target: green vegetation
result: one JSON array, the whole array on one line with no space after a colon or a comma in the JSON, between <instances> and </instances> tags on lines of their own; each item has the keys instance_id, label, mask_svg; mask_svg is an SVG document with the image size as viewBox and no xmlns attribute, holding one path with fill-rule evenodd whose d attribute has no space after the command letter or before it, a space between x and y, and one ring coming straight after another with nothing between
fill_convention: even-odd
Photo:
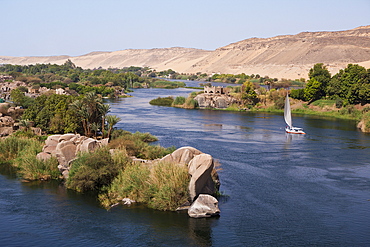
<instances>
[{"instance_id":1,"label":"green vegetation","mask_svg":"<svg viewBox=\"0 0 370 247\"><path fill-rule=\"evenodd\" d=\"M152 208L162 210L173 210L188 200L188 191L189 175L186 167L165 163L156 165L151 168L141 163L133 163L131 156L147 159L157 159L173 152L175 148L164 148L159 146L149 145L149 142L157 141L157 138L147 133L132 133L121 130L113 130L112 135L113 139L108 147L99 148L93 152L80 153L77 158L73 161L69 175L65 183L67 188L83 193L88 192L97 193L103 205L107 206L123 197L127 196L140 202L145 203ZM61 175L58 169L58 162L56 158L44 159L37 159L36 155L42 151L43 142L36 138L28 138L23 136L32 135L26 131L19 131L16 135L0 140L0 165L12 167L20 177L26 180L40 180L61 179ZM114 152L109 151L114 147Z\"/></svg>"},{"instance_id":2,"label":"green vegetation","mask_svg":"<svg viewBox=\"0 0 370 247\"><path fill-rule=\"evenodd\" d=\"M26 65L24 66L7 64L0 66L0 72L6 73L10 75L15 79L29 84L43 86L54 89L59 87L66 88L67 86L74 90L79 91L83 89L83 86L89 85L90 86L96 86L94 85L109 87L117 86L122 88L127 89L135 82L143 83L146 80L140 77L142 74L148 72L150 68L143 68L139 69L136 67L132 67L120 69L96 69L92 70L88 69L83 69L74 65L69 59L63 65L51 64L46 64Z\"/></svg>"},{"instance_id":3,"label":"green vegetation","mask_svg":"<svg viewBox=\"0 0 370 247\"><path fill-rule=\"evenodd\" d=\"M348 64L347 68L340 70L337 74L332 77L326 67L321 63L313 65L315 66L310 70L309 75L310 79L304 89L292 90L291 97L294 98L307 101L310 103L323 98L328 98L333 100L337 100L339 99L343 101L344 105L349 104L365 104L370 103L370 70L356 64Z\"/></svg>"},{"instance_id":4,"label":"green vegetation","mask_svg":"<svg viewBox=\"0 0 370 247\"><path fill-rule=\"evenodd\" d=\"M115 130L120 133L116 135L113 131L112 138L113 138L109 144L109 147L115 149L120 149L124 148L129 156L134 156L138 158L147 159L155 159L160 158L174 151L175 147L164 148L158 145L149 145L150 141L151 142L157 141L157 138L153 136L148 133L142 133L138 132L134 133L129 132L120 130Z\"/></svg>"},{"instance_id":5,"label":"green vegetation","mask_svg":"<svg viewBox=\"0 0 370 247\"><path fill-rule=\"evenodd\" d=\"M100 148L94 152L88 153L84 153L80 154L78 158L73 162L66 184L67 188L73 189L80 192L95 191L99 191L104 186L109 185L118 174L120 170L124 168L125 164L120 162L115 162L107 148Z\"/></svg>"},{"instance_id":6,"label":"green vegetation","mask_svg":"<svg viewBox=\"0 0 370 247\"><path fill-rule=\"evenodd\" d=\"M226 74L215 74L207 80L220 82L237 83L242 85L233 87L228 86L229 94L240 102L229 107L225 110L233 111L234 110L238 111L248 109L252 111L281 112L285 104L284 100L288 91L278 89L287 88L292 86L303 87L305 88L291 89L289 94L291 98L303 101L300 107L293 109L293 112L300 113L322 115L341 118L352 119L358 121L363 121L366 126L370 125L368 115L369 109L361 107L358 109L352 105L359 104L364 105L370 103L370 69L366 69L358 65L348 64L347 68L339 71L336 75L332 76L327 69L322 63L318 63L311 68L308 75L310 79L306 83L304 78L293 80L270 78L267 76L239 74L238 75ZM198 92L193 92L188 98L180 97L176 97L172 105L173 106L193 109L197 107L197 102L192 101ZM267 89L259 86L258 84L262 84L267 85ZM207 86L212 86L209 82L200 85ZM171 78L176 72L170 71Z\"/></svg>"},{"instance_id":7,"label":"green vegetation","mask_svg":"<svg viewBox=\"0 0 370 247\"><path fill-rule=\"evenodd\" d=\"M147 204L149 207L161 210L174 210L189 199L188 190L188 186L190 179L186 166L180 166L168 163L160 163L156 165L151 169L144 164L136 163L128 167L120 173L107 190L107 193L100 196L102 203L107 207L127 197L136 201Z\"/></svg>"},{"instance_id":8,"label":"green vegetation","mask_svg":"<svg viewBox=\"0 0 370 247\"><path fill-rule=\"evenodd\" d=\"M165 97L163 98L159 97L150 101L149 103L152 105L165 106L171 106L174 102L174 101L173 97L169 96L170 97Z\"/></svg>"},{"instance_id":9,"label":"green vegetation","mask_svg":"<svg viewBox=\"0 0 370 247\"><path fill-rule=\"evenodd\" d=\"M4 139L0 139L0 165L8 165L15 168L16 173L24 179L29 180L41 180L57 179L60 177L60 173L57 167L58 164L55 158L48 160L39 160L35 157L37 153L41 152L43 144L42 142L34 138L19 137L15 136L12 136Z\"/></svg>"},{"instance_id":10,"label":"green vegetation","mask_svg":"<svg viewBox=\"0 0 370 247\"><path fill-rule=\"evenodd\" d=\"M176 97L173 103L174 106L177 106L185 104L186 98L182 96L177 96L179 97Z\"/></svg>"},{"instance_id":11,"label":"green vegetation","mask_svg":"<svg viewBox=\"0 0 370 247\"><path fill-rule=\"evenodd\" d=\"M185 87L186 84L183 82L174 81L170 81L158 80L159 81L154 81L150 83L150 86L156 88L175 89L173 88Z\"/></svg>"},{"instance_id":12,"label":"green vegetation","mask_svg":"<svg viewBox=\"0 0 370 247\"><path fill-rule=\"evenodd\" d=\"M109 105L104 104L101 98L93 92L88 92L83 96L59 95L55 94L47 95L42 95L36 98L34 103L29 108L25 110L22 119L34 123L35 127L39 127L44 131L51 134L56 133L60 134L69 133L79 133L89 137L96 137L99 132L102 138L108 137L112 131L115 124L116 124L121 120L117 117L112 115L106 115L109 113L110 109Z\"/></svg>"}]
</instances>

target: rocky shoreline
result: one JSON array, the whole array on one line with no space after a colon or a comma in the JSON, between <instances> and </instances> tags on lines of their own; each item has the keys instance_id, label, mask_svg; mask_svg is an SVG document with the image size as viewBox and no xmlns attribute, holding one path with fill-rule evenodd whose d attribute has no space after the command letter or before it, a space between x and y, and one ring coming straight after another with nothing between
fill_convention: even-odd
<instances>
[{"instance_id":1,"label":"rocky shoreline","mask_svg":"<svg viewBox=\"0 0 370 247\"><path fill-rule=\"evenodd\" d=\"M188 189L190 198L189 204L178 208L178 210L187 210L190 217L196 218L209 217L219 215L218 200L212 196L218 192L220 185L218 174L216 170L217 163L211 155L202 152L192 147L182 147L160 159L152 160L145 160L132 157L133 162L138 162L150 167L160 163L169 163L180 166L187 166L190 179ZM64 179L68 179L70 169L73 165L74 160L77 158L79 153L84 152L93 152L98 148L103 147L108 145L108 139L97 140L76 134L66 134L62 135L52 135L48 137L41 153L37 154L38 160L46 160L52 157L56 157L58 161L58 168ZM133 203L134 201L128 198L124 198L122 204ZM116 150L112 149L109 151L113 154Z\"/></svg>"}]
</instances>

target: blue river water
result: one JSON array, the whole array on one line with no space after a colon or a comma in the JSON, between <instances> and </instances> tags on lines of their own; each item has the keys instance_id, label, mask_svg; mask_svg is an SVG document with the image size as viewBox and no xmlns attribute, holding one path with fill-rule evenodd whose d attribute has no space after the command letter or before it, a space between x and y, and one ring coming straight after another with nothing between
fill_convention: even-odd
<instances>
[{"instance_id":1,"label":"blue river water","mask_svg":"<svg viewBox=\"0 0 370 247\"><path fill-rule=\"evenodd\" d=\"M156 97L187 95L195 89L180 88L175 90L161 89L139 89L132 93L134 97L109 101L111 113L123 119L116 126L129 131L150 132L159 138L158 144L167 147L191 146L211 155L221 163L220 179L223 196L219 199L220 217L204 219L191 219L185 213L165 212L148 209L140 205L116 207L108 211L100 207L94 195L83 195L67 190L58 183L24 182L11 176L7 171L2 171L0 177L0 246L231 246L370 246L370 136L357 130L354 122L293 114L294 125L304 128L308 135L290 135L285 133L283 116L278 114L216 111L208 110L190 110L166 107L152 106L147 102Z\"/></svg>"}]
</instances>

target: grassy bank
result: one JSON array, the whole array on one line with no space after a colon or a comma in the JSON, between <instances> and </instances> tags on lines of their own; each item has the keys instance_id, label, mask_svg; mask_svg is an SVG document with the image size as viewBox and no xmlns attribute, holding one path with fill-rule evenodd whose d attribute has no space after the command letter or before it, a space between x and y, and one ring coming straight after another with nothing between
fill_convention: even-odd
<instances>
[{"instance_id":1,"label":"grassy bank","mask_svg":"<svg viewBox=\"0 0 370 247\"><path fill-rule=\"evenodd\" d=\"M107 207L120 201L124 198L129 198L138 202L144 203L152 208L162 210L169 210L173 211L189 199L188 186L190 179L188 172L187 167L169 163L159 163L151 168L144 164L136 163L128 166L126 169L122 170L109 187L106 188L106 193L101 194L99 198L102 204Z\"/></svg>"},{"instance_id":2,"label":"grassy bank","mask_svg":"<svg viewBox=\"0 0 370 247\"><path fill-rule=\"evenodd\" d=\"M0 139L0 165L8 165L13 167L18 176L26 180L42 180L59 179L61 175L57 167L59 162L54 158L47 160L40 160L36 158L37 154L42 151L43 142L35 138L12 136L4 139Z\"/></svg>"}]
</instances>

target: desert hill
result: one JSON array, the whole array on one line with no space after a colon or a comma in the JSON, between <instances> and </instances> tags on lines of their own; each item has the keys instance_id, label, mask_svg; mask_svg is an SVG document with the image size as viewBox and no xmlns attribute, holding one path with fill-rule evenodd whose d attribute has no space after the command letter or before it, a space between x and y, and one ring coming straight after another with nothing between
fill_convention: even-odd
<instances>
[{"instance_id":1,"label":"desert hill","mask_svg":"<svg viewBox=\"0 0 370 247\"><path fill-rule=\"evenodd\" d=\"M63 64L68 58L78 66L85 68L118 68L132 66L147 66L159 71L171 69L181 73L194 73L198 72L213 73L229 73L236 74L241 73L267 75L271 77L295 79L303 77L307 78L308 71L316 63L324 63L333 74L346 67L348 63L357 63L367 68L370 68L370 26L363 26L351 30L331 32L304 32L294 35L285 35L268 38L252 38L230 44L212 51L178 47L158 49L132 49L110 52L93 52L85 55L73 57L67 56L21 57L10 57L0 56L0 63L18 64L23 65L41 63L52 63Z\"/></svg>"}]
</instances>

